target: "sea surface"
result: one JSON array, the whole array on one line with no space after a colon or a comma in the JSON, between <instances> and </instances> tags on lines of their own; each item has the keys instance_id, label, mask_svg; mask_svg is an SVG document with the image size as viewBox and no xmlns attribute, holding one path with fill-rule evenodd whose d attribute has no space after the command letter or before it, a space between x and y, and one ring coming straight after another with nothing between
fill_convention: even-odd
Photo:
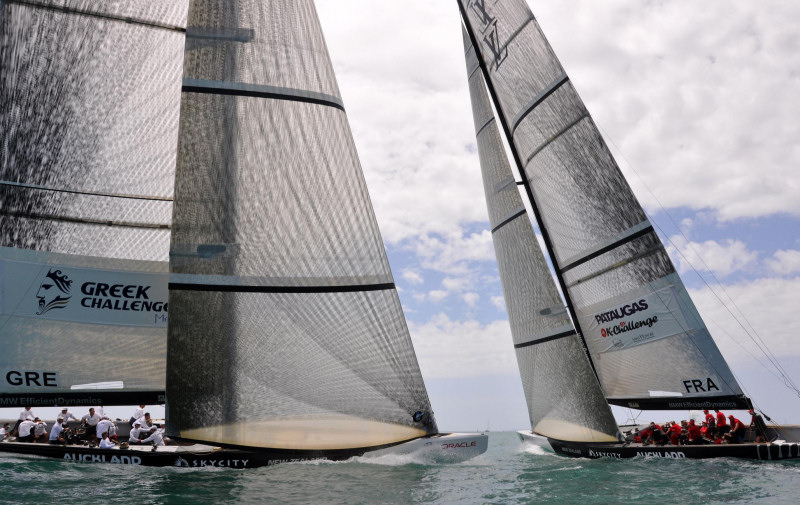
<instances>
[{"instance_id":1,"label":"sea surface","mask_svg":"<svg viewBox=\"0 0 800 505\"><path fill-rule=\"evenodd\" d=\"M757 462L729 459L703 460L666 460L660 459L604 460L569 459L545 452L540 448L522 443L514 432L491 432L488 453L467 462L453 465L439 465L404 457L358 458L344 462L297 463L249 470L215 469L151 468L73 463L32 457L0 454L0 504L53 504L57 503L108 504L347 504L525 504L548 503L589 505L627 503L646 504L800 504L800 462Z\"/></svg>"}]
</instances>

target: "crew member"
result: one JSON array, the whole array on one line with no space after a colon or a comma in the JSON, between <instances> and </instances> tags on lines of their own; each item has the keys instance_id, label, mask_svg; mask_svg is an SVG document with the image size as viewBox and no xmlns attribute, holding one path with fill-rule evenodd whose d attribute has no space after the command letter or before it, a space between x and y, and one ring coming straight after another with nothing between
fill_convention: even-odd
<instances>
[{"instance_id":1,"label":"crew member","mask_svg":"<svg viewBox=\"0 0 800 505\"><path fill-rule=\"evenodd\" d=\"M716 415L716 421L717 433L719 437L721 437L730 430L730 426L727 425L726 417L723 412L719 410L715 410L717 414Z\"/></svg>"},{"instance_id":2,"label":"crew member","mask_svg":"<svg viewBox=\"0 0 800 505\"><path fill-rule=\"evenodd\" d=\"M44 442L48 436L47 427L46 423L42 421L37 417L33 420L36 424L34 428L34 442Z\"/></svg>"},{"instance_id":3,"label":"crew member","mask_svg":"<svg viewBox=\"0 0 800 505\"><path fill-rule=\"evenodd\" d=\"M744 439L746 428L744 424L739 420L732 415L730 415L729 418L731 428L730 432L725 434L726 440L730 443L741 443Z\"/></svg>"},{"instance_id":4,"label":"crew member","mask_svg":"<svg viewBox=\"0 0 800 505\"><path fill-rule=\"evenodd\" d=\"M23 410L20 413L18 419L13 428L11 434L18 434L18 430L21 423L27 420L34 420L34 415L32 411L30 406L24 406Z\"/></svg>"},{"instance_id":5,"label":"crew member","mask_svg":"<svg viewBox=\"0 0 800 505\"><path fill-rule=\"evenodd\" d=\"M144 412L145 405L139 405L137 409L134 412L130 419L130 423L132 427L136 421L143 417L144 417L145 411Z\"/></svg>"},{"instance_id":6,"label":"crew member","mask_svg":"<svg viewBox=\"0 0 800 505\"><path fill-rule=\"evenodd\" d=\"M75 417L73 413L69 411L68 411L67 407L63 407L60 414L59 415L60 418L62 418L64 423L68 423L70 419L77 421L79 421L79 419Z\"/></svg>"},{"instance_id":7,"label":"crew member","mask_svg":"<svg viewBox=\"0 0 800 505\"><path fill-rule=\"evenodd\" d=\"M142 444L152 443L155 447L165 445L164 437L163 432L156 427L155 425L150 428L149 436L141 441Z\"/></svg>"},{"instance_id":8,"label":"crew member","mask_svg":"<svg viewBox=\"0 0 800 505\"><path fill-rule=\"evenodd\" d=\"M56 422L51 429L48 442L51 444L60 444L62 445L66 443L65 438L63 435L65 427L68 426L66 422L64 422L63 418L59 417Z\"/></svg>"},{"instance_id":9,"label":"crew member","mask_svg":"<svg viewBox=\"0 0 800 505\"><path fill-rule=\"evenodd\" d=\"M108 432L103 432L102 437L100 441L99 446L101 449L110 449L114 447L115 443L109 439L109 435Z\"/></svg>"},{"instance_id":10,"label":"crew member","mask_svg":"<svg viewBox=\"0 0 800 505\"><path fill-rule=\"evenodd\" d=\"M97 433L97 424L101 421L101 416L95 413L95 409L90 407L88 414L84 415L81 419L81 423L85 428L85 439L91 444L96 443Z\"/></svg>"},{"instance_id":11,"label":"crew member","mask_svg":"<svg viewBox=\"0 0 800 505\"><path fill-rule=\"evenodd\" d=\"M19 424L18 431L17 441L22 442L34 442L34 430L36 423L32 420L24 420Z\"/></svg>"}]
</instances>

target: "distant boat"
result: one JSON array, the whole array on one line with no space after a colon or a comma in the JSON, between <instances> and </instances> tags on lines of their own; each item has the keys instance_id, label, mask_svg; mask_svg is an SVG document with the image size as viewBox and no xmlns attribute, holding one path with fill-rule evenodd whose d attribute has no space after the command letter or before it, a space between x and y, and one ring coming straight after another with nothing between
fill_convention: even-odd
<instances>
[{"instance_id":1,"label":"distant boat","mask_svg":"<svg viewBox=\"0 0 800 505\"><path fill-rule=\"evenodd\" d=\"M593 458L662 457L710 458L726 456L757 459L797 458L800 454L800 428L780 426L763 429L760 436L773 442L756 444L754 430L748 430L746 443L723 445L648 446L624 440L608 404L646 410L752 409L752 403L743 393L709 333L664 248L524 0L459 0L476 132L493 239L532 429L520 433L522 438L551 446L558 454ZM564 303L539 246L517 185L522 186L539 225ZM491 106L497 111L522 182L515 182Z\"/></svg>"},{"instance_id":2,"label":"distant boat","mask_svg":"<svg viewBox=\"0 0 800 505\"><path fill-rule=\"evenodd\" d=\"M307 459L342 459L369 453L414 453L438 461L462 461L487 450L487 435L439 433L410 338L312 0L149 2L96 3L86 8L5 0L0 11L0 100L2 104L0 186L1 369L7 370L0 392L3 405L121 405L166 403L166 434L182 443L155 448L113 449L3 442L0 450L78 461L149 465L253 467Z\"/></svg>"}]
</instances>

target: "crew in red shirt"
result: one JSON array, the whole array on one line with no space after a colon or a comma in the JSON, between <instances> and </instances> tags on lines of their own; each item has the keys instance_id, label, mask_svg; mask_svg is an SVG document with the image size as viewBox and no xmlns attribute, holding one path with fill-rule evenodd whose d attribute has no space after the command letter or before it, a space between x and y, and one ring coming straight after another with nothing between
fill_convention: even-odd
<instances>
[{"instance_id":1,"label":"crew in red shirt","mask_svg":"<svg viewBox=\"0 0 800 505\"><path fill-rule=\"evenodd\" d=\"M714 415L709 413L709 410L703 410L703 411L705 415L705 422L710 423L710 422L715 420L715 416Z\"/></svg>"},{"instance_id":2,"label":"crew in red shirt","mask_svg":"<svg viewBox=\"0 0 800 505\"><path fill-rule=\"evenodd\" d=\"M696 425L693 419L690 419L688 425L688 434L689 444L697 444L701 443L703 436L701 428Z\"/></svg>"},{"instance_id":3,"label":"crew in red shirt","mask_svg":"<svg viewBox=\"0 0 800 505\"><path fill-rule=\"evenodd\" d=\"M743 441L745 436L746 428L744 424L739 420L732 415L729 416L731 431L725 435L725 439L730 443L739 443Z\"/></svg>"},{"instance_id":4,"label":"crew in red shirt","mask_svg":"<svg viewBox=\"0 0 800 505\"><path fill-rule=\"evenodd\" d=\"M668 430L669 435L672 445L679 445L679 440L681 432L681 426L676 423L673 420Z\"/></svg>"},{"instance_id":5,"label":"crew in red shirt","mask_svg":"<svg viewBox=\"0 0 800 505\"><path fill-rule=\"evenodd\" d=\"M716 424L717 430L717 434L721 437L730 430L730 426L727 425L726 418L723 412L719 410L716 410L716 414L717 420Z\"/></svg>"}]
</instances>

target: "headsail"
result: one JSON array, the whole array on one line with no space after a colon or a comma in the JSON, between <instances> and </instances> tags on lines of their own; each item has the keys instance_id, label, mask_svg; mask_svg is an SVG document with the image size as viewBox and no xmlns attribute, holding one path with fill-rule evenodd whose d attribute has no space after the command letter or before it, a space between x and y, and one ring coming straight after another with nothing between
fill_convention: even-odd
<instances>
[{"instance_id":1,"label":"headsail","mask_svg":"<svg viewBox=\"0 0 800 505\"><path fill-rule=\"evenodd\" d=\"M2 0L0 15L0 343L0 396L6 405L33 402L38 405L157 403L163 401L166 355L168 249L187 1L156 5L152 1L98 2L27 0Z\"/></svg>"},{"instance_id":2,"label":"headsail","mask_svg":"<svg viewBox=\"0 0 800 505\"><path fill-rule=\"evenodd\" d=\"M508 162L472 44L465 33L466 57L475 126L491 229L508 313L532 428L538 434L561 440L588 442L616 442L616 423L587 359L546 264ZM575 383L583 384L583 388L574 388Z\"/></svg>"},{"instance_id":3,"label":"headsail","mask_svg":"<svg viewBox=\"0 0 800 505\"><path fill-rule=\"evenodd\" d=\"M174 436L237 446L316 450L379 446L435 433L436 426L381 240L314 5L311 0L229 1L195 1L190 4L171 251L169 354L167 389L169 428Z\"/></svg>"},{"instance_id":4,"label":"headsail","mask_svg":"<svg viewBox=\"0 0 800 505\"><path fill-rule=\"evenodd\" d=\"M594 366L608 402L638 408L746 407L746 399L706 328L654 230L619 169L582 102L549 45L524 0L490 2L483 0L459 0L465 22L479 42L481 56L489 74L498 104L531 195L552 248L552 255L558 276L592 358Z\"/></svg>"}]
</instances>

